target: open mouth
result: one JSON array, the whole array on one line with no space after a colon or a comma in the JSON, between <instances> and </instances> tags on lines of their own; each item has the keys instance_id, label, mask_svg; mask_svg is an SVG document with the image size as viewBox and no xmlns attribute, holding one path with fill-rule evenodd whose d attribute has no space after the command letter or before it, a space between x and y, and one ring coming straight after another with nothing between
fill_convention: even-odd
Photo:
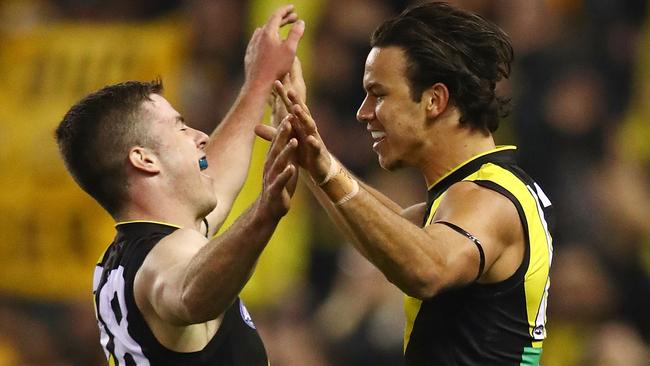
<instances>
[{"instance_id":1,"label":"open mouth","mask_svg":"<svg viewBox=\"0 0 650 366\"><path fill-rule=\"evenodd\" d=\"M386 133L381 131L371 131L370 130L371 134L373 141L374 139L373 148L375 147L385 139L386 135Z\"/></svg>"},{"instance_id":2,"label":"open mouth","mask_svg":"<svg viewBox=\"0 0 650 366\"><path fill-rule=\"evenodd\" d=\"M200 170L202 171L208 168L208 162L206 157L204 156L200 158L198 162Z\"/></svg>"}]
</instances>

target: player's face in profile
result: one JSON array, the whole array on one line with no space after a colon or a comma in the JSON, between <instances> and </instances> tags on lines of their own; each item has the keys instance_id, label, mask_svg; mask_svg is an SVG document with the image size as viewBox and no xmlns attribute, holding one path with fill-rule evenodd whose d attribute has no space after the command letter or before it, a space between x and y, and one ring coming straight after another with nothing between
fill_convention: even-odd
<instances>
[{"instance_id":1,"label":"player's face in profile","mask_svg":"<svg viewBox=\"0 0 650 366\"><path fill-rule=\"evenodd\" d=\"M174 187L175 194L188 201L204 214L209 213L216 205L216 197L214 193L212 178L203 172L198 161L205 156L205 148L209 138L205 133L187 126L181 116L170 104L166 99L159 95L151 94L151 102L145 102L144 108L148 118L151 122L150 133L154 136L156 143L156 154L160 160L161 170L167 182Z\"/></svg>"},{"instance_id":2,"label":"player's face in profile","mask_svg":"<svg viewBox=\"0 0 650 366\"><path fill-rule=\"evenodd\" d=\"M419 155L422 147L426 142L423 134L426 120L426 108L423 102L414 102L411 97L409 83L406 77L407 60L404 53L399 47L389 47L381 48L375 47L369 53L365 66L363 84L367 94L357 113L357 118L360 122L365 123L373 138L373 150L377 153L380 165L385 169L391 170L402 165L416 165L420 159Z\"/></svg>"}]
</instances>

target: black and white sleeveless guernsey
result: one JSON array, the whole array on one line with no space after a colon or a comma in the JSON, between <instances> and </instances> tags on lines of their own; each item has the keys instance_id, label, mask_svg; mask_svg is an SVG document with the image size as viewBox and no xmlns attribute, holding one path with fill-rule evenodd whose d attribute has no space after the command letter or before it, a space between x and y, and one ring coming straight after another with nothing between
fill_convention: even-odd
<instances>
[{"instance_id":1,"label":"black and white sleeveless guernsey","mask_svg":"<svg viewBox=\"0 0 650 366\"><path fill-rule=\"evenodd\" d=\"M93 288L96 315L100 332L100 341L110 365L131 366L160 365L269 366L264 346L244 305L239 298L228 309L217 332L201 351L183 353L170 350L159 343L146 323L135 302L133 289L135 276L147 255L160 240L175 231L179 227L161 223L139 221L116 224L117 232L115 239L100 259L95 270Z\"/></svg>"},{"instance_id":2,"label":"black and white sleeveless guernsey","mask_svg":"<svg viewBox=\"0 0 650 366\"><path fill-rule=\"evenodd\" d=\"M515 146L504 146L474 157L452 170L429 189L427 211L423 220L425 226L432 224L434 215L447 189L457 182L468 181L497 192L508 198L516 207L522 224L525 241L525 251L523 260L514 274L504 281L492 284L480 284L476 282L464 287L446 291L426 301L405 296L406 324L404 338L405 363L410 366L417 365L455 366L466 365L530 366L539 364L543 341L546 336L546 307L550 282L549 272L552 259L552 241L548 224L551 212L551 203L541 189L515 162Z\"/></svg>"}]
</instances>

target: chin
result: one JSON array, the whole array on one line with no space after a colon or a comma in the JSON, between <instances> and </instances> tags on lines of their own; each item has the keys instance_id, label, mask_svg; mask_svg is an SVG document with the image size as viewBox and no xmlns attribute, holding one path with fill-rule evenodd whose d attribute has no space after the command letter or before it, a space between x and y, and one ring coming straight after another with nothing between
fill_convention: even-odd
<instances>
[{"instance_id":1,"label":"chin","mask_svg":"<svg viewBox=\"0 0 650 366\"><path fill-rule=\"evenodd\" d=\"M201 210L201 217L205 217L213 211L214 211L217 206L218 202L216 197L212 196L204 200L200 212Z\"/></svg>"},{"instance_id":2,"label":"chin","mask_svg":"<svg viewBox=\"0 0 650 366\"><path fill-rule=\"evenodd\" d=\"M387 157L381 156L383 155L378 155L378 160L379 164L384 170L391 171L397 170L403 166L402 162L399 160L392 160Z\"/></svg>"}]
</instances>

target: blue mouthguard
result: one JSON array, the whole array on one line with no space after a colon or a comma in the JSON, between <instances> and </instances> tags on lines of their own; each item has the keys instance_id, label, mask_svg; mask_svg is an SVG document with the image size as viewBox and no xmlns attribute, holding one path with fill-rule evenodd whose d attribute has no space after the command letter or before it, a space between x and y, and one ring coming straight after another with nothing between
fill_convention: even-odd
<instances>
[{"instance_id":1,"label":"blue mouthguard","mask_svg":"<svg viewBox=\"0 0 650 366\"><path fill-rule=\"evenodd\" d=\"M204 157L203 157L199 159L199 164L200 170L204 170L208 168L208 162L206 158Z\"/></svg>"}]
</instances>

